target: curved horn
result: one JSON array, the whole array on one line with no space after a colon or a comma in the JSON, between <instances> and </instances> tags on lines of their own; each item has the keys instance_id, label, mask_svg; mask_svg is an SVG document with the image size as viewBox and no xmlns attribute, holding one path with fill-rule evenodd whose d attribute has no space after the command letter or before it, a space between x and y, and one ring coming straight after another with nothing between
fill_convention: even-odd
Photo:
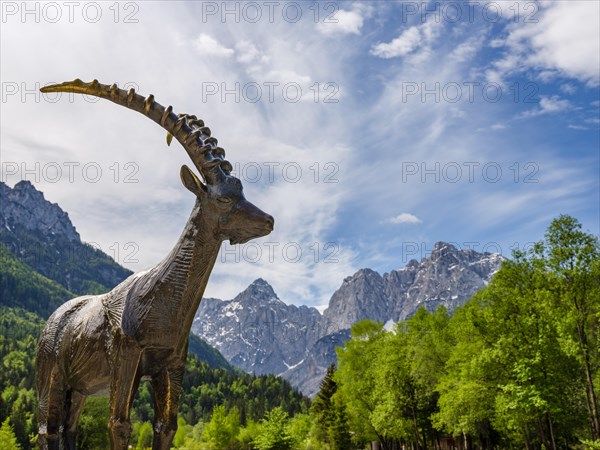
<instances>
[{"instance_id":1,"label":"curved horn","mask_svg":"<svg viewBox=\"0 0 600 450\"><path fill-rule=\"evenodd\" d=\"M217 139L210 137L210 130L205 126L203 121L186 114L176 114L172 112L172 105L166 108L154 100L154 96L150 95L146 98L136 93L133 88L128 91L118 88L115 83L111 86L102 84L95 80L89 83L77 79L73 81L41 87L41 92L64 92L85 94L109 100L115 103L143 114L161 126L177 139L184 148L195 166L209 184L216 184L222 181L231 171L231 164L224 160L224 152L217 144Z\"/></svg>"}]
</instances>

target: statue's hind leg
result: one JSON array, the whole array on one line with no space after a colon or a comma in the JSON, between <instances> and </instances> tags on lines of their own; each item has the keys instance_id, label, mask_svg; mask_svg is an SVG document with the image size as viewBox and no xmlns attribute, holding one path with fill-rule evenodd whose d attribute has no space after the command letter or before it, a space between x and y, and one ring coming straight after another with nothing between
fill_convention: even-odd
<instances>
[{"instance_id":1,"label":"statue's hind leg","mask_svg":"<svg viewBox=\"0 0 600 450\"><path fill-rule=\"evenodd\" d=\"M64 444L65 450L76 450L77 423L85 402L85 396L75 391L70 390L67 394L65 417L63 430L64 436Z\"/></svg>"},{"instance_id":2,"label":"statue's hind leg","mask_svg":"<svg viewBox=\"0 0 600 450\"><path fill-rule=\"evenodd\" d=\"M60 450L60 430L63 420L63 414L65 406L65 399L66 384L59 374L58 368L54 366L51 371L47 372L38 373L39 413L39 419L40 423L38 440L38 444L41 450Z\"/></svg>"}]
</instances>

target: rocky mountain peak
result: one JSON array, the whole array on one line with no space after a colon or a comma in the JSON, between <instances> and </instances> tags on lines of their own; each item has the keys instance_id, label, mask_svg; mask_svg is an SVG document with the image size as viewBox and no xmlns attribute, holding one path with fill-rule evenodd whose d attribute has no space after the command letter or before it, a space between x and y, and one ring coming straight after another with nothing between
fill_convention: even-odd
<instances>
[{"instance_id":1,"label":"rocky mountain peak","mask_svg":"<svg viewBox=\"0 0 600 450\"><path fill-rule=\"evenodd\" d=\"M13 189L17 191L27 191L33 193L33 195L38 195L44 198L44 196L42 192L37 190L32 183L28 180L22 180L18 182L17 182L14 187Z\"/></svg>"},{"instance_id":2,"label":"rocky mountain peak","mask_svg":"<svg viewBox=\"0 0 600 450\"><path fill-rule=\"evenodd\" d=\"M419 266L419 262L415 259L411 259L407 264L405 268L405 270L409 270L418 268Z\"/></svg>"},{"instance_id":3,"label":"rocky mountain peak","mask_svg":"<svg viewBox=\"0 0 600 450\"><path fill-rule=\"evenodd\" d=\"M17 183L12 189L4 183L0 181L0 202L2 206L0 213L0 223L6 230L10 231L17 226L46 235L51 235L59 239L74 242L80 242L80 237L68 216L59 206L46 200L43 193L37 190L30 181L24 180Z\"/></svg>"},{"instance_id":4,"label":"rocky mountain peak","mask_svg":"<svg viewBox=\"0 0 600 450\"><path fill-rule=\"evenodd\" d=\"M354 323L368 317L378 321L386 318L388 310L388 303L384 293L384 281L380 274L367 267L358 271L350 277L345 278L343 283L331 297L328 308L323 313L322 325L325 335L349 327Z\"/></svg>"},{"instance_id":5,"label":"rocky mountain peak","mask_svg":"<svg viewBox=\"0 0 600 450\"><path fill-rule=\"evenodd\" d=\"M252 302L256 303L257 301L264 302L281 302L270 284L260 277L254 281L243 291L232 300L235 302Z\"/></svg>"},{"instance_id":6,"label":"rocky mountain peak","mask_svg":"<svg viewBox=\"0 0 600 450\"><path fill-rule=\"evenodd\" d=\"M319 327L321 316L316 308L300 307L286 304L278 298L271 285L262 279L257 279L232 300L220 301L213 299L203 299L198 310L192 328L193 333L205 338L210 345L222 350L223 355L234 365L247 371L262 374L272 373L281 374L303 359L306 350L312 346L320 336Z\"/></svg>"},{"instance_id":7,"label":"rocky mountain peak","mask_svg":"<svg viewBox=\"0 0 600 450\"><path fill-rule=\"evenodd\" d=\"M436 262L449 262L458 261L461 257L461 251L459 250L453 245L449 243L441 242L436 242L430 255L429 260ZM428 258L424 258L425 261Z\"/></svg>"}]
</instances>

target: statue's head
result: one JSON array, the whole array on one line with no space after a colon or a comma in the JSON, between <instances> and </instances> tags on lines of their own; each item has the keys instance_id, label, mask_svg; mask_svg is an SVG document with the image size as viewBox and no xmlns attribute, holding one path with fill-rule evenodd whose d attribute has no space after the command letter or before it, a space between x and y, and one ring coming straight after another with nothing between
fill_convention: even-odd
<instances>
[{"instance_id":1,"label":"statue's head","mask_svg":"<svg viewBox=\"0 0 600 450\"><path fill-rule=\"evenodd\" d=\"M205 182L201 181L188 166L183 165L180 174L183 185L197 197L202 207L202 217L205 221L208 217L215 227L215 235L222 240L229 240L231 244L240 244L255 238L267 235L273 230L274 222L273 218L245 199L242 183L239 179L221 170L214 177L203 175ZM224 165L229 163L223 161Z\"/></svg>"},{"instance_id":2,"label":"statue's head","mask_svg":"<svg viewBox=\"0 0 600 450\"><path fill-rule=\"evenodd\" d=\"M95 80L89 83L78 80L42 87L41 92L65 92L91 95L106 99L145 115L168 131L168 144L174 136L187 152L203 181L187 166L181 167L181 178L184 185L188 190L195 194L202 207L201 219L206 220L213 227L216 239L229 240L232 244L243 243L255 238L267 235L273 230L274 221L273 217L265 213L245 199L240 180L231 175L232 165L224 159L225 153L223 149L217 146L217 139L211 136L211 131L196 116L184 114L174 115L171 105L166 108L156 102L153 95L143 97L135 93L134 88L127 91L118 88L116 84L110 86L102 84Z\"/></svg>"},{"instance_id":3,"label":"statue's head","mask_svg":"<svg viewBox=\"0 0 600 450\"><path fill-rule=\"evenodd\" d=\"M210 128L204 126L204 122L195 116L179 115L173 126L173 134L184 148L201 176L203 181L186 165L182 166L180 174L183 185L196 196L201 206L201 215L203 221L213 227L215 236L221 240L229 240L231 244L237 244L244 243L252 239L268 235L273 230L274 218L245 199L242 183L239 179L231 175L232 165L224 158L225 152L222 148L217 146L217 139L211 136Z\"/></svg>"}]
</instances>

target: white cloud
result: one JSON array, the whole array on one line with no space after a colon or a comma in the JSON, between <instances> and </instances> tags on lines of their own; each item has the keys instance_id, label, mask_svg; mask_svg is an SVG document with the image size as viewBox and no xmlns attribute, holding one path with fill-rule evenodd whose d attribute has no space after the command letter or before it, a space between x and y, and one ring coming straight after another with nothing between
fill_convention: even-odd
<instances>
[{"instance_id":1,"label":"white cloud","mask_svg":"<svg viewBox=\"0 0 600 450\"><path fill-rule=\"evenodd\" d=\"M553 113L562 111L570 108L570 102L565 99L561 99L557 96L553 96L549 97L543 95L540 100L540 106L542 113Z\"/></svg>"},{"instance_id":2,"label":"white cloud","mask_svg":"<svg viewBox=\"0 0 600 450\"><path fill-rule=\"evenodd\" d=\"M537 108L526 111L518 115L517 118L527 118L534 117L546 114L552 114L561 112L567 110L572 109L571 103L567 100L554 95L555 96L541 96L540 101L539 107Z\"/></svg>"},{"instance_id":3,"label":"white cloud","mask_svg":"<svg viewBox=\"0 0 600 450\"><path fill-rule=\"evenodd\" d=\"M457 46L448 56L460 62L471 60L475 56L482 46L483 40L481 37L472 37Z\"/></svg>"},{"instance_id":4,"label":"white cloud","mask_svg":"<svg viewBox=\"0 0 600 450\"><path fill-rule=\"evenodd\" d=\"M234 50L224 46L211 36L202 32L193 42L194 47L203 55L209 56L224 57L229 57L234 54Z\"/></svg>"},{"instance_id":5,"label":"white cloud","mask_svg":"<svg viewBox=\"0 0 600 450\"><path fill-rule=\"evenodd\" d=\"M373 46L370 53L385 59L404 56L420 47L421 43L421 33L418 27L414 26L404 31L399 37L394 39L388 43L380 43Z\"/></svg>"},{"instance_id":6,"label":"white cloud","mask_svg":"<svg viewBox=\"0 0 600 450\"><path fill-rule=\"evenodd\" d=\"M248 64L256 61L265 62L269 59L264 55L258 49L251 41L247 40L242 40L236 44L237 60L242 63Z\"/></svg>"},{"instance_id":7,"label":"white cloud","mask_svg":"<svg viewBox=\"0 0 600 450\"><path fill-rule=\"evenodd\" d=\"M349 11L341 9L335 12L333 16L319 22L316 26L317 30L324 35L345 34L353 34L360 35L364 20L362 15L357 10Z\"/></svg>"},{"instance_id":8,"label":"white cloud","mask_svg":"<svg viewBox=\"0 0 600 450\"><path fill-rule=\"evenodd\" d=\"M501 123L495 123L497 124L493 124L491 127L492 130L502 130L507 128L507 126L505 124Z\"/></svg>"},{"instance_id":9,"label":"white cloud","mask_svg":"<svg viewBox=\"0 0 600 450\"><path fill-rule=\"evenodd\" d=\"M589 128L579 125L574 125L570 124L569 126L568 124L568 128L576 130L586 130Z\"/></svg>"},{"instance_id":10,"label":"white cloud","mask_svg":"<svg viewBox=\"0 0 600 450\"><path fill-rule=\"evenodd\" d=\"M505 42L506 54L492 66L504 77L513 72L531 69L539 71L542 80L550 80L558 76L574 78L594 86L600 83L600 30L598 18L600 14L600 1L576 1L567 2L557 1L539 2L540 11L536 15L537 23L521 21L507 25L508 35ZM497 40L493 45L497 47L501 44Z\"/></svg>"},{"instance_id":11,"label":"white cloud","mask_svg":"<svg viewBox=\"0 0 600 450\"><path fill-rule=\"evenodd\" d=\"M577 88L571 83L567 83L560 86L561 91L567 94L574 94L577 90Z\"/></svg>"},{"instance_id":12,"label":"white cloud","mask_svg":"<svg viewBox=\"0 0 600 450\"><path fill-rule=\"evenodd\" d=\"M412 214L408 213L402 213L398 215L390 218L389 218L385 221L386 223L397 224L418 224L422 222L418 217Z\"/></svg>"},{"instance_id":13,"label":"white cloud","mask_svg":"<svg viewBox=\"0 0 600 450\"><path fill-rule=\"evenodd\" d=\"M489 46L492 48L499 48L503 47L506 43L506 39L496 38L490 41Z\"/></svg>"},{"instance_id":14,"label":"white cloud","mask_svg":"<svg viewBox=\"0 0 600 450\"><path fill-rule=\"evenodd\" d=\"M419 25L412 26L404 30L399 36L388 43L379 43L372 46L370 52L372 55L386 59L401 57L405 57L406 62L412 66L422 66L435 53L432 48L433 44L437 41L442 31L444 25L443 21L428 20ZM467 40L456 48L451 58L460 61L466 59L468 55L473 54L474 45L472 40Z\"/></svg>"}]
</instances>

